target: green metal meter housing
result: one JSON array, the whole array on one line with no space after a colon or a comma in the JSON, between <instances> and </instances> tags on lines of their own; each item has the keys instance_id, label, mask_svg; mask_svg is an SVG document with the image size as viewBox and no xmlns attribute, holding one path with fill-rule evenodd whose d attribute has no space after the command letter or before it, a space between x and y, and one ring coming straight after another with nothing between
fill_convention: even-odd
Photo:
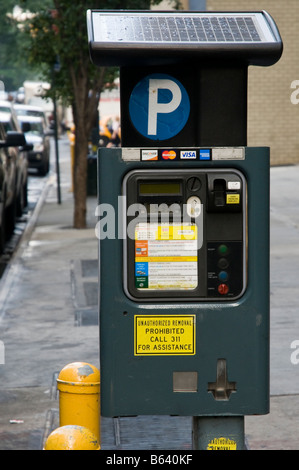
<instances>
[{"instance_id":1,"label":"green metal meter housing","mask_svg":"<svg viewBox=\"0 0 299 470\"><path fill-rule=\"evenodd\" d=\"M158 299L147 302L132 300L124 292L124 240L122 235L124 220L119 216L122 212L120 198L125 176L132 170L144 169L144 162L122 161L122 149L99 149L98 164L99 198L100 207L106 208L111 205L115 210L115 232L99 241L100 277L100 351L102 384L101 388L102 416L122 416L154 414L188 415L192 416L219 415L246 415L267 413L269 408L269 149L245 147L245 159L188 163L189 170L199 169L203 171L233 169L240 171L246 179L246 280L246 290L237 300L215 301L165 300ZM195 328L194 337L195 355L134 355L134 334L136 335L136 318L140 316L167 319L167 316L182 318L195 315ZM169 170L177 169L186 170L186 162L170 162L150 162L150 169ZM101 220L105 222L105 211Z\"/></svg>"}]
</instances>

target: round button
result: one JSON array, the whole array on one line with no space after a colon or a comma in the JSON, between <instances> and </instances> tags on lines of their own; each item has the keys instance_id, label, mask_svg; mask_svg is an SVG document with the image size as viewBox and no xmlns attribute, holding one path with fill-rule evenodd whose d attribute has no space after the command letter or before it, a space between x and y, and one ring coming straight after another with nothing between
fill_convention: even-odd
<instances>
[{"instance_id":1,"label":"round button","mask_svg":"<svg viewBox=\"0 0 299 470\"><path fill-rule=\"evenodd\" d=\"M220 273L219 271L218 278L219 280L223 282L227 281L228 277L228 273L225 271L221 271Z\"/></svg>"},{"instance_id":2,"label":"round button","mask_svg":"<svg viewBox=\"0 0 299 470\"><path fill-rule=\"evenodd\" d=\"M218 267L223 270L224 269L226 269L229 265L229 263L227 259L225 258L220 258L218 261Z\"/></svg>"},{"instance_id":3,"label":"round button","mask_svg":"<svg viewBox=\"0 0 299 470\"><path fill-rule=\"evenodd\" d=\"M223 244L221 244L218 248L218 253L223 256L224 256L228 253L228 249L227 245Z\"/></svg>"},{"instance_id":4,"label":"round button","mask_svg":"<svg viewBox=\"0 0 299 470\"><path fill-rule=\"evenodd\" d=\"M218 290L219 294L224 295L226 295L228 293L229 289L228 285L226 284L221 284L218 286Z\"/></svg>"}]
</instances>

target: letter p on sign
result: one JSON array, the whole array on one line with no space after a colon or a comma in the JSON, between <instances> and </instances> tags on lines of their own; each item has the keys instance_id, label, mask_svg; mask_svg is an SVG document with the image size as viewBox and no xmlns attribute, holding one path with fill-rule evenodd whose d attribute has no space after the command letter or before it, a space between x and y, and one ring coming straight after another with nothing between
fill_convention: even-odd
<instances>
[{"instance_id":1,"label":"letter p on sign","mask_svg":"<svg viewBox=\"0 0 299 470\"><path fill-rule=\"evenodd\" d=\"M172 80L166 79L149 79L149 92L148 115L148 134L153 135L157 135L157 118L158 114L163 113L171 113L177 109L181 102L182 94L180 88L177 83ZM162 89L171 91L172 97L171 101L164 103L159 103L158 100L159 89Z\"/></svg>"},{"instance_id":2,"label":"letter p on sign","mask_svg":"<svg viewBox=\"0 0 299 470\"><path fill-rule=\"evenodd\" d=\"M165 140L175 136L183 129L189 117L190 111L190 103L188 95L182 84L176 79L165 74L153 74L144 78L135 86L130 97L129 106L129 111L132 122L137 131L147 138L154 140Z\"/></svg>"}]
</instances>

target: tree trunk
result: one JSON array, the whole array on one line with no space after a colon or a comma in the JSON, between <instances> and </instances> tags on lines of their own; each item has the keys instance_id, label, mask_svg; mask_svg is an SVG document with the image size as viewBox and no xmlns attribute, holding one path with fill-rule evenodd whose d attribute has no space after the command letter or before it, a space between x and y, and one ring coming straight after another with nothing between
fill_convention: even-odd
<instances>
[{"instance_id":1,"label":"tree trunk","mask_svg":"<svg viewBox=\"0 0 299 470\"><path fill-rule=\"evenodd\" d=\"M86 228L86 208L87 186L87 164L88 144L88 140L84 128L82 132L78 127L76 131L75 150L74 180L74 227L79 229Z\"/></svg>"},{"instance_id":2,"label":"tree trunk","mask_svg":"<svg viewBox=\"0 0 299 470\"><path fill-rule=\"evenodd\" d=\"M86 228L86 221L87 173L87 164L88 146L89 130L88 121L89 116L86 115L87 99L88 101L86 86L86 75L83 70L81 73L73 74L74 100L72 108L73 108L73 114L75 129L74 167L74 211L73 222L74 228L81 229Z\"/></svg>"},{"instance_id":3,"label":"tree trunk","mask_svg":"<svg viewBox=\"0 0 299 470\"><path fill-rule=\"evenodd\" d=\"M105 68L101 68L98 76L98 80L93 83L93 88L89 87L87 67L82 66L79 72L75 73L74 70L71 70L74 92L73 111L75 130L75 150L74 173L74 228L86 228L86 222L87 174L87 167L88 145L91 135L91 131L94 126L95 118L99 101L100 92L103 85L103 81L105 72Z\"/></svg>"}]
</instances>

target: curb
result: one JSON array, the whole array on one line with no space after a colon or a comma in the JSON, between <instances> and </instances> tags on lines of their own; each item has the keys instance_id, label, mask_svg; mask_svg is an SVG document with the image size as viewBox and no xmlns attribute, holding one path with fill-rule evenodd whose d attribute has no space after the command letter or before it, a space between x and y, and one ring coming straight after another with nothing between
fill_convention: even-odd
<instances>
[{"instance_id":1,"label":"curb","mask_svg":"<svg viewBox=\"0 0 299 470\"><path fill-rule=\"evenodd\" d=\"M35 227L40 213L42 209L49 192L50 188L54 185L54 180L56 179L56 175L53 174L48 178L39 198L34 208L32 215L29 220L21 237L16 250L11 259L13 259L19 255L19 251L23 250L25 246L29 243L33 231Z\"/></svg>"},{"instance_id":2,"label":"curb","mask_svg":"<svg viewBox=\"0 0 299 470\"><path fill-rule=\"evenodd\" d=\"M13 285L16 273L20 267L18 261L22 256L22 254L29 242L41 211L50 189L54 184L55 175L53 174L48 178L39 198L35 206L32 214L17 245L16 249L7 265L0 281L0 323L5 314L5 310L8 293Z\"/></svg>"}]
</instances>

